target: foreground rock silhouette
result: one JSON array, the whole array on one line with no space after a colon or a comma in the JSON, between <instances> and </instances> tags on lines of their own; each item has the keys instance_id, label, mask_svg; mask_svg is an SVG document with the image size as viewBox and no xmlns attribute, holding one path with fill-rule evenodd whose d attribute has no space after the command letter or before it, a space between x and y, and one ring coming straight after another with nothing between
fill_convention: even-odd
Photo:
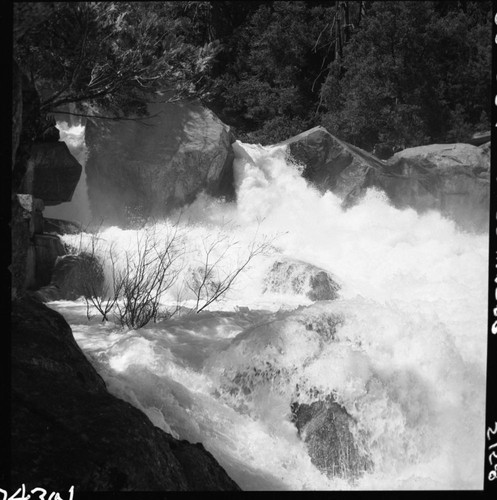
<instances>
[{"instance_id":1,"label":"foreground rock silhouette","mask_svg":"<svg viewBox=\"0 0 497 500\"><path fill-rule=\"evenodd\" d=\"M63 317L32 297L24 297L13 302L12 319L12 376L11 483L13 487L25 483L27 490L42 485L46 490L66 491L74 484L76 497L78 491L175 490L235 490L239 489L213 457L202 445L177 440L153 425L143 413L129 404L109 394L103 381L85 357L73 338L71 329Z\"/></svg>"}]
</instances>

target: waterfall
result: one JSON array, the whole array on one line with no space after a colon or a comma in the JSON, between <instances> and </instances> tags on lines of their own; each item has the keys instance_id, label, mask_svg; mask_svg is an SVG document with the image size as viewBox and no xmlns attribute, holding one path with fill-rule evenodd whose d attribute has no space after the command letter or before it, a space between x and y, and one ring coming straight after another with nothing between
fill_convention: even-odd
<instances>
[{"instance_id":1,"label":"waterfall","mask_svg":"<svg viewBox=\"0 0 497 500\"><path fill-rule=\"evenodd\" d=\"M112 272L107 253L111 244L120 267L125 266L125 255L134 259L146 230L165 242L174 229L185 251L176 261L178 278L161 299L165 307L179 302L183 309L175 316L137 330L121 329L112 322L102 324L98 315L88 321L83 300L51 302L70 322L75 338L104 379L110 391L144 411L155 425L181 439L203 443L241 488L250 490L383 489L480 489L483 485L485 401L488 235L463 232L437 212L420 213L393 208L382 191L369 190L362 201L348 210L341 209L341 200L331 192L321 193L301 177L301 168L290 161L284 147L264 147L236 142L234 172L237 201L228 203L203 195L181 212L144 229L104 228L99 235L99 253L109 280ZM198 314L188 312L196 300L188 286L196 269L205 261L206 249L212 249L211 262L219 261L220 274L241 265L254 242L269 242L268 251L255 256L222 298ZM332 277L337 298L313 302L307 291L313 269ZM312 436L326 420L325 407L335 411L336 443L331 439L329 457ZM294 408L319 408L319 416L297 429ZM331 467L327 467L339 446L358 455L355 461L342 453ZM78 246L80 236L64 235L65 242ZM274 262L299 262L301 267L278 265ZM300 279L305 287L284 281Z\"/></svg>"}]
</instances>

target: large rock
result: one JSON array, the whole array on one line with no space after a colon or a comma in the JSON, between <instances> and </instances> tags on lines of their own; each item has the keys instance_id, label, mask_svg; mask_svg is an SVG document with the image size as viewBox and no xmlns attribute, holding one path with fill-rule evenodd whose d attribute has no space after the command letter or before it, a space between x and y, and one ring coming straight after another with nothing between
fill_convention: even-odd
<instances>
[{"instance_id":1,"label":"large rock","mask_svg":"<svg viewBox=\"0 0 497 500\"><path fill-rule=\"evenodd\" d=\"M355 203L368 187L376 187L385 191L394 205L400 208L411 207L420 212L434 209L457 222L460 227L471 230L484 231L488 229L490 185L489 181L490 169L489 142L479 147L466 143L419 146L398 152L387 161L383 161L370 154L331 135L322 127L316 127L279 144L288 146L289 156L304 166L303 175L322 191L330 190L343 199L343 206L348 207ZM476 141L488 139L488 134L482 134Z\"/></svg>"},{"instance_id":2,"label":"large rock","mask_svg":"<svg viewBox=\"0 0 497 500\"><path fill-rule=\"evenodd\" d=\"M36 234L42 234L44 231L44 220L43 215L44 205L43 201L28 194L18 194L14 196L17 198L19 204L23 211L23 218L29 222L29 229L30 237L32 237Z\"/></svg>"},{"instance_id":3,"label":"large rock","mask_svg":"<svg viewBox=\"0 0 497 500\"><path fill-rule=\"evenodd\" d=\"M322 191L330 190L343 199L345 206L351 205L367 186L370 171L383 168L384 163L369 153L347 143L330 134L324 127L319 126L311 129L278 144L287 145L289 153L294 160L305 166L303 175Z\"/></svg>"},{"instance_id":4,"label":"large rock","mask_svg":"<svg viewBox=\"0 0 497 500\"><path fill-rule=\"evenodd\" d=\"M152 116L142 121L98 122L87 122L85 138L89 153L86 168L89 198L93 215L109 223L118 224L128 223L132 218L164 215L170 209L192 202L200 191L204 190L213 195L233 196L232 175L233 152L230 145L233 141L229 127L224 124L209 110L196 103L182 104L157 104L149 104L149 111Z\"/></svg>"},{"instance_id":5,"label":"large rock","mask_svg":"<svg viewBox=\"0 0 497 500\"><path fill-rule=\"evenodd\" d=\"M274 262L265 279L265 286L263 292L303 295L314 301L323 300L333 300L337 298L340 287L329 273L320 268L304 262L292 259L285 259Z\"/></svg>"},{"instance_id":6,"label":"large rock","mask_svg":"<svg viewBox=\"0 0 497 500\"><path fill-rule=\"evenodd\" d=\"M48 285L51 281L53 271L57 258L67 253L60 239L57 235L47 234L36 234L30 241L27 251L27 259L25 285L25 289L30 290L36 290L44 286Z\"/></svg>"},{"instance_id":7,"label":"large rock","mask_svg":"<svg viewBox=\"0 0 497 500\"><path fill-rule=\"evenodd\" d=\"M57 300L75 300L81 297L102 296L104 285L104 272L102 266L96 258L96 257L87 252L83 252L76 255L69 254L57 257L52 273L51 281L49 285L38 290L36 295L44 301Z\"/></svg>"},{"instance_id":8,"label":"large rock","mask_svg":"<svg viewBox=\"0 0 497 500\"><path fill-rule=\"evenodd\" d=\"M25 194L13 194L11 204L12 209L11 216L11 240L12 258L10 269L12 280L12 297L20 295L27 289L34 289L49 283L53 266L57 257L66 253L58 237L43 235L44 221L42 213L44 205L42 201Z\"/></svg>"},{"instance_id":9,"label":"large rock","mask_svg":"<svg viewBox=\"0 0 497 500\"><path fill-rule=\"evenodd\" d=\"M376 184L384 190L395 205L399 207L412 207L420 211L435 209L456 221L461 226L468 229L487 230L489 221L490 171L490 158L487 150L483 147L478 147L468 144L458 143L456 144L436 144L406 149L395 154L387 163L381 176L376 177Z\"/></svg>"},{"instance_id":10,"label":"large rock","mask_svg":"<svg viewBox=\"0 0 497 500\"><path fill-rule=\"evenodd\" d=\"M474 133L471 138L466 141L469 145L470 144L477 146L487 143L491 141L491 131L489 130L487 131Z\"/></svg>"},{"instance_id":11,"label":"large rock","mask_svg":"<svg viewBox=\"0 0 497 500\"><path fill-rule=\"evenodd\" d=\"M11 232L11 242L12 258L9 268L11 275L11 295L13 299L24 292L27 279L28 255L28 250L31 239L30 214L22 205L18 197L14 194L11 198L11 218L10 222Z\"/></svg>"},{"instance_id":12,"label":"large rock","mask_svg":"<svg viewBox=\"0 0 497 500\"><path fill-rule=\"evenodd\" d=\"M109 394L103 381L85 357L74 340L70 327L61 315L30 297L12 303L11 348L12 384L11 403L11 457L10 478L13 489L24 483L27 490L40 486L49 491L67 492L73 484L76 499L79 491L170 490L235 490L239 489L213 457L202 445L177 440L152 424L144 414L129 404Z\"/></svg>"},{"instance_id":13,"label":"large rock","mask_svg":"<svg viewBox=\"0 0 497 500\"><path fill-rule=\"evenodd\" d=\"M322 472L331 477L340 477L351 478L359 476L366 471L371 469L371 462L367 455L359 451L350 429L352 419L343 407L330 398L326 398L309 404L292 403L292 419L296 426L300 437L306 444L312 463Z\"/></svg>"},{"instance_id":14,"label":"large rock","mask_svg":"<svg viewBox=\"0 0 497 500\"><path fill-rule=\"evenodd\" d=\"M51 139L51 142L36 142L32 144L24 176L19 191L23 193L31 194L35 197L43 199L45 205L56 205L60 203L70 201L79 180L83 168L71 154L65 142L55 142Z\"/></svg>"}]
</instances>

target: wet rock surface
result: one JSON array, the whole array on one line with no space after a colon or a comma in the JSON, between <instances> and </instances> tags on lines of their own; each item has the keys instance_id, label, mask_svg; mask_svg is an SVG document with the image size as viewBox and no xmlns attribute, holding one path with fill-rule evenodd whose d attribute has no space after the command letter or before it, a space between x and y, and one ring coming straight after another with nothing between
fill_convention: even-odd
<instances>
[{"instance_id":1,"label":"wet rock surface","mask_svg":"<svg viewBox=\"0 0 497 500\"><path fill-rule=\"evenodd\" d=\"M488 226L490 191L490 155L487 149L468 144L458 143L454 144L436 144L406 149L395 154L386 164L383 176L378 176L376 184L384 190L395 205L401 208L409 206L421 211L435 209L459 223L463 228L486 230Z\"/></svg>"},{"instance_id":2,"label":"wet rock surface","mask_svg":"<svg viewBox=\"0 0 497 500\"><path fill-rule=\"evenodd\" d=\"M10 481L12 485L25 484L28 490L41 485L48 490L67 491L72 484L77 491L174 490L235 490L239 489L213 457L202 446L176 440L152 424L145 415L129 404L108 394L103 381L77 346L69 326L62 316L29 296L13 301L11 334L12 344L12 385L11 402L12 416L11 443L12 447Z\"/></svg>"},{"instance_id":3,"label":"wet rock surface","mask_svg":"<svg viewBox=\"0 0 497 500\"><path fill-rule=\"evenodd\" d=\"M463 229L482 231L488 230L488 221L490 190L490 143L478 142L479 146L465 143L447 144L434 144L405 149L396 153L386 161L380 160L373 155L333 136L323 127L316 127L280 143L288 146L289 155L304 167L303 175L319 189L323 191L330 190L342 198L344 208L354 205L362 196L367 188L375 187L384 191L395 206L399 208L411 207L421 213L433 209L452 219ZM488 134L483 134L480 139L484 141L488 139Z\"/></svg>"},{"instance_id":4,"label":"wet rock surface","mask_svg":"<svg viewBox=\"0 0 497 500\"><path fill-rule=\"evenodd\" d=\"M47 285L51 282L53 270L57 259L66 254L66 252L61 240L57 235L49 234L36 234L32 239L28 248L28 262L26 284L26 289L35 290Z\"/></svg>"},{"instance_id":5,"label":"wet rock surface","mask_svg":"<svg viewBox=\"0 0 497 500\"><path fill-rule=\"evenodd\" d=\"M64 255L57 258L53 270L50 284L37 291L37 295L44 301L57 300L75 300L80 297L101 296L103 292L104 284L104 274L102 266L94 256L85 252L75 255Z\"/></svg>"},{"instance_id":6,"label":"wet rock surface","mask_svg":"<svg viewBox=\"0 0 497 500\"><path fill-rule=\"evenodd\" d=\"M288 145L288 150L291 156L299 163L305 166L303 176L323 191L330 190L342 198L345 205L351 205L355 199L361 195L363 189L368 186L368 174L371 169L381 169L384 163L372 155L343 141L332 135L323 127L319 126L311 129L280 143L282 145Z\"/></svg>"},{"instance_id":7,"label":"wet rock surface","mask_svg":"<svg viewBox=\"0 0 497 500\"><path fill-rule=\"evenodd\" d=\"M108 222L125 225L133 217L150 217L161 216L169 210L192 202L202 190L217 196L234 197L232 164L234 156L231 146L233 138L229 127L223 123L209 110L197 103L181 104L149 104L150 117L145 120L98 124L88 121L86 128L86 142L89 154L86 165L88 192L92 213Z\"/></svg>"},{"instance_id":8,"label":"wet rock surface","mask_svg":"<svg viewBox=\"0 0 497 500\"><path fill-rule=\"evenodd\" d=\"M315 266L296 260L285 259L276 261L272 266L265 280L265 286L264 293L270 292L275 293L288 293L308 296L310 300L316 301L323 300L333 300L337 298L340 287L329 273Z\"/></svg>"},{"instance_id":9,"label":"wet rock surface","mask_svg":"<svg viewBox=\"0 0 497 500\"><path fill-rule=\"evenodd\" d=\"M292 403L292 419L298 430L299 435L306 444L312 463L322 472L331 477L340 476L338 477L352 478L360 475L371 468L371 463L367 456L361 454L355 442L349 426L352 419L343 407L329 398L309 404Z\"/></svg>"}]
</instances>

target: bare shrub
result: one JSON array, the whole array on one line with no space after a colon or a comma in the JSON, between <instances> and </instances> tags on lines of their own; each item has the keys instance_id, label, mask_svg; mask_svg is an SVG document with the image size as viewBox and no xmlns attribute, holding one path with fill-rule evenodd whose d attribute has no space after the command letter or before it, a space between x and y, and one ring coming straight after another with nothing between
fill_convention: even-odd
<instances>
[{"instance_id":1,"label":"bare shrub","mask_svg":"<svg viewBox=\"0 0 497 500\"><path fill-rule=\"evenodd\" d=\"M107 252L108 257L111 263L111 267L112 279L111 283L104 281L103 285L94 282L92 275L88 275L85 283L86 293L84 295L87 307L87 316L90 320L90 304L92 304L102 317L102 323L109 320L108 316L114 308L121 294L121 282L117 279L116 264L116 258L114 250L114 245L111 245Z\"/></svg>"},{"instance_id":2,"label":"bare shrub","mask_svg":"<svg viewBox=\"0 0 497 500\"><path fill-rule=\"evenodd\" d=\"M142 232L137 234L137 253L132 256L129 252L125 252L125 260L123 269L118 271L116 283L122 300L116 302L116 316L120 325L136 329L143 327L152 320L155 322L162 317L168 318L177 312L178 307L172 310L161 310L160 305L161 296L175 284L181 271L176 262L184 255L184 248L178 236L178 224L176 224L171 234L162 240L157 237L154 226L147 228Z\"/></svg>"},{"instance_id":3,"label":"bare shrub","mask_svg":"<svg viewBox=\"0 0 497 500\"><path fill-rule=\"evenodd\" d=\"M194 293L196 302L193 311L199 313L214 302L218 300L233 286L234 282L256 256L269 253L273 248L273 239L264 238L258 242L257 237L257 231L246 251L242 255L238 254L237 262L233 264L228 263L227 255L230 249L241 246L240 241L235 241L227 235L218 234L202 241L203 251L203 259L202 264L194 269L186 286ZM216 256L216 250L221 249Z\"/></svg>"},{"instance_id":4,"label":"bare shrub","mask_svg":"<svg viewBox=\"0 0 497 500\"><path fill-rule=\"evenodd\" d=\"M102 321L109 321L111 312L119 325L134 329L139 329L151 321L170 318L180 310L181 296L182 290L186 288L194 293L195 305L192 311L198 313L223 297L232 286L241 273L248 268L250 263L257 255L266 254L272 250L272 239L258 238L256 233L250 244L242 250L241 243L222 231L207 237L203 241L199 265L189 273L183 273L185 256L190 257L180 233L178 219L166 235L157 233L157 224L149 224L136 233L136 252L127 251L118 255L113 244L105 250L99 229L90 235L83 245L83 237L80 238L80 249L93 256L104 260L110 268L112 278L103 284L94 281L90 272L85 277L85 298L87 306L87 315L90 320L91 305L102 317ZM161 306L161 298L176 285L178 289L175 305L168 307ZM235 262L227 256L238 248L238 254Z\"/></svg>"}]
</instances>

